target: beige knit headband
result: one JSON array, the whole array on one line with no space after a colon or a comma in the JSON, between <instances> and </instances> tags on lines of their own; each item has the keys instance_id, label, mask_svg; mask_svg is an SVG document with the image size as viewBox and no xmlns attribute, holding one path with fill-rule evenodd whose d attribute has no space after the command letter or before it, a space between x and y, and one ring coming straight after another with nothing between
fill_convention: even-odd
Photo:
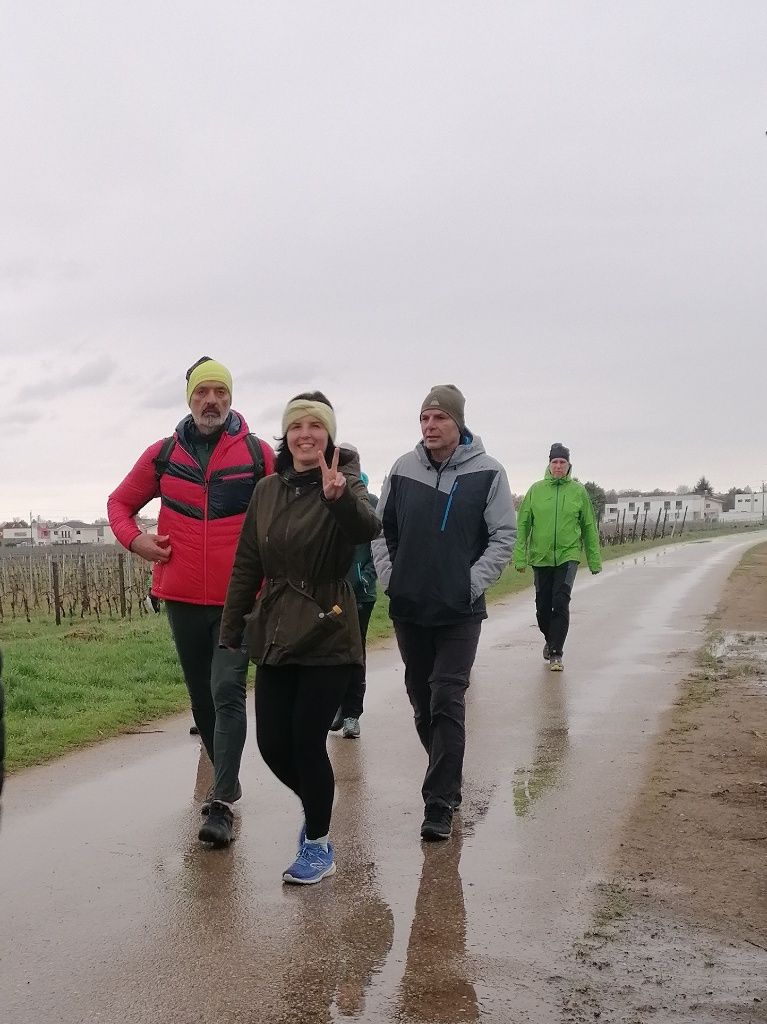
<instances>
[{"instance_id":1,"label":"beige knit headband","mask_svg":"<svg viewBox=\"0 0 767 1024\"><path fill-rule=\"evenodd\" d=\"M288 404L283 414L282 421L282 429L283 435L287 434L290 425L307 416L314 417L323 424L329 435L330 441L334 440L336 433L336 421L334 411L326 404L306 399L295 399Z\"/></svg>"}]
</instances>

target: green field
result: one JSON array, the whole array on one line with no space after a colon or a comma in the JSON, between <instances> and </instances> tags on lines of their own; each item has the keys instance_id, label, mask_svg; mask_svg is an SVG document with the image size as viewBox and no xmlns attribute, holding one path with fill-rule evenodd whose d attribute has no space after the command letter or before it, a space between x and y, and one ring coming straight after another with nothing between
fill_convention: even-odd
<instances>
[{"instance_id":1,"label":"green field","mask_svg":"<svg viewBox=\"0 0 767 1024\"><path fill-rule=\"evenodd\" d=\"M37 617L31 622L7 619L0 626L0 645L4 650L7 699L7 768L12 771L56 756L68 750L112 735L189 706L165 615L151 616L132 621L80 619L56 627L52 617ZM657 546L705 539L727 531L709 531L679 539L610 546L602 551L606 559L622 557ZM517 573L509 567L487 596L494 601L531 585L533 572ZM381 596L372 615L369 632L370 644L392 634L385 596Z\"/></svg>"}]
</instances>

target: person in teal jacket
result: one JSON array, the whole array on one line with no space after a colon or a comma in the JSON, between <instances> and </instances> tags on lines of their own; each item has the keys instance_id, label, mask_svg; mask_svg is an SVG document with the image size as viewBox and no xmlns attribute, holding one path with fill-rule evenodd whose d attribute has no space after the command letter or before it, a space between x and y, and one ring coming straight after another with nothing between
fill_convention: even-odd
<instances>
[{"instance_id":1,"label":"person in teal jacket","mask_svg":"<svg viewBox=\"0 0 767 1024\"><path fill-rule=\"evenodd\" d=\"M549 661L551 671L563 671L563 649L569 626L569 605L575 576L584 551L591 574L600 573L602 566L598 533L590 497L584 486L572 478L569 448L560 443L551 445L548 465L544 478L530 486L517 513L517 537L513 559L516 571L524 572L527 565L533 566L536 595L536 614L538 625L545 639L543 657Z\"/></svg>"},{"instance_id":2,"label":"person in teal jacket","mask_svg":"<svg viewBox=\"0 0 767 1024\"><path fill-rule=\"evenodd\" d=\"M361 730L359 720L363 712L363 705L366 688L366 644L368 627L377 598L376 573L370 542L356 546L352 564L346 578L352 586L355 596L363 648L363 662L361 666L354 666L354 674L331 726L330 731L342 731L343 738L359 738ZM369 492L368 499L374 510L379 502L377 496ZM360 478L367 488L369 482L367 474L360 472ZM352 445L341 445L349 449L357 450Z\"/></svg>"}]
</instances>

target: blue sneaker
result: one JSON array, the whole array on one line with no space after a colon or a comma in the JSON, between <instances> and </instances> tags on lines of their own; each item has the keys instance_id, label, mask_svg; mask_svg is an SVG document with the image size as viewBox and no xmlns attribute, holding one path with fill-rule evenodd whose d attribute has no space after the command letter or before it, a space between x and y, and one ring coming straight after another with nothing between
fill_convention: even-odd
<instances>
[{"instance_id":1,"label":"blue sneaker","mask_svg":"<svg viewBox=\"0 0 767 1024\"><path fill-rule=\"evenodd\" d=\"M324 878L335 873L336 869L332 844L328 844L327 852L318 844L305 841L302 846L294 863L283 873L283 881L288 883L305 885L318 883Z\"/></svg>"}]
</instances>

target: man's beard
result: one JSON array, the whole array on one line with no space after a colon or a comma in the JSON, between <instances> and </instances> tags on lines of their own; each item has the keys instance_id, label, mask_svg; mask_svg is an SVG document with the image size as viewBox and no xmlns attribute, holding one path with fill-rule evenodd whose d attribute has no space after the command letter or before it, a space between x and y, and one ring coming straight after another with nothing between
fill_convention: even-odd
<instances>
[{"instance_id":1,"label":"man's beard","mask_svg":"<svg viewBox=\"0 0 767 1024\"><path fill-rule=\"evenodd\" d=\"M221 427L225 421L226 416L218 411L208 411L203 413L197 425L197 428L201 434L209 434L213 433Z\"/></svg>"}]
</instances>

